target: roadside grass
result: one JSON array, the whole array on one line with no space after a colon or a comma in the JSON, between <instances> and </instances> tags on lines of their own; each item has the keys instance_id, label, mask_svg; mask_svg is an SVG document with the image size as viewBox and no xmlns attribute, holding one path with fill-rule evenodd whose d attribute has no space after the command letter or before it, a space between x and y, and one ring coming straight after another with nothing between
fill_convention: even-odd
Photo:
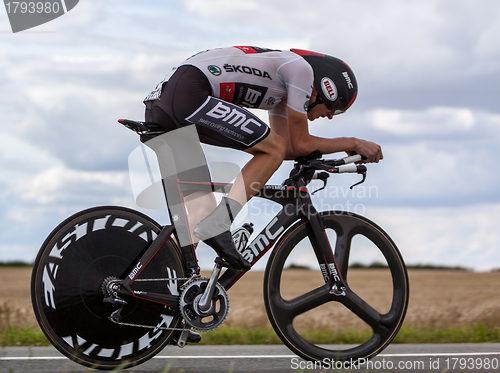
<instances>
[{"instance_id":1,"label":"roadside grass","mask_svg":"<svg viewBox=\"0 0 500 373\"><path fill-rule=\"evenodd\" d=\"M477 324L477 325L466 327L451 327L446 329L422 328L412 328L403 326L392 343L406 344L413 343L500 343L500 327ZM252 329L220 328L216 330L202 335L202 340L199 344L213 345L236 344L248 345L255 344L282 344L273 329ZM301 333L306 340L312 341L316 344L357 344L365 342L370 338L371 334L367 332L355 330L348 330L344 331L312 331Z\"/></svg>"},{"instance_id":2,"label":"roadside grass","mask_svg":"<svg viewBox=\"0 0 500 373\"><path fill-rule=\"evenodd\" d=\"M441 303L433 307L415 303L413 311L421 317L407 317L405 324L392 343L500 343L500 302L491 291L485 294L483 308L478 308L476 304L470 303L458 305L451 301L453 294L448 297L451 303ZM0 299L0 347L9 346L46 346L50 344L25 305L20 306L7 300ZM265 322L261 322L256 318L257 322L252 325L238 327L238 323L226 324L216 330L209 333L203 333L201 344L206 345L224 345L239 344L244 345L281 344L280 340L270 327L264 313ZM337 330L327 327L318 331L309 331L302 334L306 339L319 344L359 344L370 338L369 332L354 329L346 325L344 330ZM30 267L30 263L16 262L4 263L0 261L0 272L5 273L2 267ZM435 269L448 269L453 270L450 276L467 269L438 267ZM500 272L500 268L491 272L494 276L488 276L486 280L494 284L495 272ZM419 273L418 269L428 270L430 266L415 266L414 275ZM485 280L477 281L472 284L479 288ZM376 263L369 268L378 268ZM461 281L459 277L456 281Z\"/></svg>"},{"instance_id":3,"label":"roadside grass","mask_svg":"<svg viewBox=\"0 0 500 373\"><path fill-rule=\"evenodd\" d=\"M27 346L50 346L50 343L43 333L39 328L23 327L8 325L0 329L0 347Z\"/></svg>"},{"instance_id":4,"label":"roadside grass","mask_svg":"<svg viewBox=\"0 0 500 373\"><path fill-rule=\"evenodd\" d=\"M474 326L462 327L453 327L445 329L413 328L403 326L393 342L401 344L416 343L500 343L500 327L479 324ZM200 345L260 345L281 344L280 340L272 329L262 329L258 328L250 329L226 328L222 327L209 333L203 333ZM17 346L50 346L49 342L41 330L36 328L5 325L0 328L0 347ZM318 344L358 344L370 339L370 333L356 330L348 330L346 331L310 331L302 334L304 338Z\"/></svg>"},{"instance_id":5,"label":"roadside grass","mask_svg":"<svg viewBox=\"0 0 500 373\"><path fill-rule=\"evenodd\" d=\"M422 328L412 328L404 327L400 330L393 343L467 343L500 343L500 327L481 324L475 324L475 325L464 327L451 327L446 329Z\"/></svg>"}]
</instances>

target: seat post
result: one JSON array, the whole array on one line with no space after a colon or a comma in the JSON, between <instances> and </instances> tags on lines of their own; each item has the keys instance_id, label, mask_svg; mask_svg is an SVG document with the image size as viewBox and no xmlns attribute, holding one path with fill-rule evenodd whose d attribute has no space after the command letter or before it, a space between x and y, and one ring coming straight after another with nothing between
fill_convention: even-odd
<instances>
[{"instance_id":1,"label":"seat post","mask_svg":"<svg viewBox=\"0 0 500 373\"><path fill-rule=\"evenodd\" d=\"M159 165L164 193L171 222L175 227L175 234L178 241L185 256L189 273L195 272L199 273L199 269L195 253L184 201L183 184L178 182L183 180L182 174L204 167L208 170L208 166L206 160L195 126L193 125L164 133L146 141L145 144L154 151L157 157ZM203 181L210 182L210 179Z\"/></svg>"}]
</instances>

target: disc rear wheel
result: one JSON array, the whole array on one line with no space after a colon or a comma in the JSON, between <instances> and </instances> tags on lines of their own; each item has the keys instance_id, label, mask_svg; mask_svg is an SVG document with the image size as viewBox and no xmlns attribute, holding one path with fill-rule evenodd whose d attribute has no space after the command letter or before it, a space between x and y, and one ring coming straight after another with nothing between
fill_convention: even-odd
<instances>
[{"instance_id":1,"label":"disc rear wheel","mask_svg":"<svg viewBox=\"0 0 500 373\"><path fill-rule=\"evenodd\" d=\"M181 321L177 310L166 305L143 300L132 296L124 296L127 305L121 310L121 321L127 324L153 326L157 329L113 324L108 318L118 307L103 303L106 285L112 280L126 278L132 266L161 230L161 226L146 216L135 211L116 207L101 207L83 211L69 218L58 226L45 241L34 264L31 287L34 312L41 328L53 345L67 357L85 366L102 369L111 369L136 365L154 356L169 342L174 332L160 327L177 328ZM175 278L185 276L183 263L176 244L170 238L143 269L139 277L143 279L158 278L171 278L171 281L139 282L141 291L178 295Z\"/></svg>"}]
</instances>

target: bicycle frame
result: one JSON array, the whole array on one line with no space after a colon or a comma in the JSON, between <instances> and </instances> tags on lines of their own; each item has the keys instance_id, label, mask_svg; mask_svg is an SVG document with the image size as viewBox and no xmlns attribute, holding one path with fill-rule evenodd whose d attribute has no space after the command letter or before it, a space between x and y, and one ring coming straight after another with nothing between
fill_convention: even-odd
<instances>
[{"instance_id":1,"label":"bicycle frame","mask_svg":"<svg viewBox=\"0 0 500 373\"><path fill-rule=\"evenodd\" d=\"M199 275L200 271L185 209L183 188L190 187L197 184L205 187L210 186L213 192L228 193L233 185L228 183L198 182L182 181L177 174L176 167L171 165L172 149L176 149L176 158L189 158L193 149L201 150L196 130L186 128L174 135L154 137L146 141L146 145L155 152L159 163L165 197L172 225L165 226L157 237L128 270L125 277L119 282L122 286L118 293L131 295L135 297L172 306L177 306L178 297L173 295L147 293L133 290L131 286L143 270L173 233L180 246L187 272L190 276ZM267 252L271 249L278 238L297 220L306 220L312 231L310 239L325 281L331 285L331 292L339 295L343 295L344 283L332 249L317 211L313 205L307 187L308 181L291 177L286 186L266 185L254 196L271 200L282 205L283 209L276 215L245 249L242 254L252 266ZM227 290L245 273L239 270L229 269L217 280ZM144 123L125 120L118 121L138 133L147 135L148 131ZM193 163L206 162L204 155L197 159Z\"/></svg>"},{"instance_id":2,"label":"bicycle frame","mask_svg":"<svg viewBox=\"0 0 500 373\"><path fill-rule=\"evenodd\" d=\"M267 185L256 194L256 197L268 199L280 204L284 207L251 242L247 246L242 254L253 266L266 253L273 247L275 243L293 223L299 220L307 220L313 232L311 239L313 248L322 269L325 281L326 282L332 281L332 286L343 287L343 281L327 236L321 223L318 217L318 213L312 203L309 192L306 187L294 186L287 186ZM222 286L228 290L245 272L229 269L223 274L219 280Z\"/></svg>"},{"instance_id":3,"label":"bicycle frame","mask_svg":"<svg viewBox=\"0 0 500 373\"><path fill-rule=\"evenodd\" d=\"M263 255L271 249L275 243L293 223L299 220L306 220L312 229L311 243L322 271L325 282L330 285L333 292L337 289L344 289L343 280L327 236L321 223L317 211L313 205L307 188L299 186L288 186L266 185L254 196L266 199L282 204L283 208L247 246L242 254L253 266L261 259ZM146 249L137 261L130 267L128 275L120 282L123 287L118 293L132 295L134 297L175 307L178 305L178 296L165 294L151 293L145 293L141 291L134 291L131 286L143 270L170 237L176 233L174 225L166 225L154 241ZM199 270L193 244L181 247L188 271L199 274ZM246 273L239 270L227 269L219 279L219 283L227 290ZM211 183L214 191L227 192L233 184L225 184ZM177 181L180 185L183 181ZM192 260L188 260L192 256Z\"/></svg>"}]
</instances>

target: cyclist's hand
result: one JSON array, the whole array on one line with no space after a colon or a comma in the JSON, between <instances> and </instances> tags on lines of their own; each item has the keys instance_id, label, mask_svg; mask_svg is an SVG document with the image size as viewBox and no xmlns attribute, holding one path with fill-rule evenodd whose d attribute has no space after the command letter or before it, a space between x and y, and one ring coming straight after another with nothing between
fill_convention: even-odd
<instances>
[{"instance_id":1,"label":"cyclist's hand","mask_svg":"<svg viewBox=\"0 0 500 373\"><path fill-rule=\"evenodd\" d=\"M347 153L350 155L356 154L360 154L367 159L361 161L364 163L377 163L383 159L383 155L381 147L377 144L372 142L360 139L356 139L355 146L355 150Z\"/></svg>"}]
</instances>

